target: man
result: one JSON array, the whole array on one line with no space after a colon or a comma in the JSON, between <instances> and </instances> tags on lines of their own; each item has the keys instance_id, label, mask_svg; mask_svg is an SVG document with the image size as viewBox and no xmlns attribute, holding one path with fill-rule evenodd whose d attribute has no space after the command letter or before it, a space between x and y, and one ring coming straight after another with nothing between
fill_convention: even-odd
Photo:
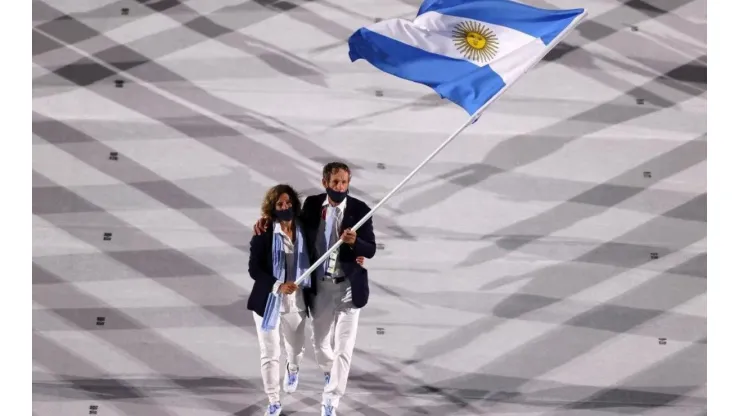
<instances>
[{"instance_id":1,"label":"man","mask_svg":"<svg viewBox=\"0 0 740 416\"><path fill-rule=\"evenodd\" d=\"M366 204L348 194L352 171L345 163L333 162L324 166L322 184L327 192L306 197L300 218L305 227L309 245L315 248L314 259L318 259L340 239L343 243L313 274L311 288L306 290L306 303L312 318L313 340L318 365L325 374L325 385L322 401L322 416L335 416L341 398L345 393L359 321L360 309L367 304L369 296L368 273L362 265L363 258L372 258L376 250L372 219L367 220L356 232L350 229L371 210ZM266 223L260 219L255 226L255 233L259 234L265 230ZM289 368L285 378L297 379L297 369Z\"/></svg>"}]
</instances>

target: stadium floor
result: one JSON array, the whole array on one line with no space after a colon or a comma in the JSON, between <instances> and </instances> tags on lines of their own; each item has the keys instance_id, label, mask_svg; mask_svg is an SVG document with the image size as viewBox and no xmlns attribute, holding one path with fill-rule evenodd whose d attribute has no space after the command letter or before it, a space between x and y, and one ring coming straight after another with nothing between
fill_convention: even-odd
<instances>
[{"instance_id":1,"label":"stadium floor","mask_svg":"<svg viewBox=\"0 0 740 416\"><path fill-rule=\"evenodd\" d=\"M35 416L262 415L264 404L254 323L244 307L252 282L247 273L248 243L265 189L285 181L307 194L320 191L320 168L326 162L340 158L354 167L351 193L373 206L467 118L465 113L424 87L391 77L362 62L349 62L345 40L354 30L377 19L413 16L420 0L49 0L33 2L33 382ZM363 309L347 394L339 408L341 415L693 416L706 415L706 61L706 0L531 0L530 5L589 8L589 18L378 211L373 220L380 250L366 265L371 277L371 302ZM318 415L322 379L308 347L298 392L283 401L285 415Z\"/></svg>"}]
</instances>

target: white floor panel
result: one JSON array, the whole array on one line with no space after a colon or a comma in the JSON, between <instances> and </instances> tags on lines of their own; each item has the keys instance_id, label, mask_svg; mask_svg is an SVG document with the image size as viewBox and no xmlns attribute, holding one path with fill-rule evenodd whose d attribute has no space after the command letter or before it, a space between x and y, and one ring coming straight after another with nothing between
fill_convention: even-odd
<instances>
[{"instance_id":1,"label":"white floor panel","mask_svg":"<svg viewBox=\"0 0 740 416\"><path fill-rule=\"evenodd\" d=\"M36 416L119 415L247 416L264 414L265 404L254 322L245 305L252 283L247 270L249 241L265 190L276 183L289 182L306 195L321 192L320 169L328 161L344 160L354 169L351 193L373 206L467 118L466 114L425 87L386 75L365 62L349 62L345 40L354 30L377 19L414 16L419 0L338 0L53 1L34 1L33 411ZM362 314L347 393L338 411L341 415L696 416L706 415L706 1L531 0L532 6L589 7L590 18L401 189L372 219L380 249L368 263L371 297ZM298 392L283 397L284 415L318 415L323 380L308 342Z\"/></svg>"}]
</instances>

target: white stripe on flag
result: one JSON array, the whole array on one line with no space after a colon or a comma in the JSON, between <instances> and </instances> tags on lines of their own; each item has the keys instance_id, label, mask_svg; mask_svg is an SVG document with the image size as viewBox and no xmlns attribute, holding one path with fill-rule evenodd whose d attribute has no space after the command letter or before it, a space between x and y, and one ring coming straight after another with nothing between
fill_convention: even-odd
<instances>
[{"instance_id":1,"label":"white stripe on flag","mask_svg":"<svg viewBox=\"0 0 740 416\"><path fill-rule=\"evenodd\" d=\"M389 19L374 24L367 27L367 29L407 45L413 47L432 53L460 60L468 61L455 47L452 41L448 38L439 34L423 30L410 21L403 19ZM475 64L482 67L486 64Z\"/></svg>"},{"instance_id":2,"label":"white stripe on flag","mask_svg":"<svg viewBox=\"0 0 740 416\"><path fill-rule=\"evenodd\" d=\"M469 62L480 67L502 60L512 53L520 53L520 49L525 48L536 54L529 46L537 43L542 51L545 47L541 40L517 30L472 19L446 15L435 12L428 12L416 18L413 22L402 19L389 19L370 25L367 29L410 46L432 53ZM498 50L492 61L482 62L467 59L457 48L454 43L453 34L455 26L464 22L470 22L488 29L496 35L498 42ZM504 69L512 64L503 64Z\"/></svg>"},{"instance_id":3,"label":"white stripe on flag","mask_svg":"<svg viewBox=\"0 0 740 416\"><path fill-rule=\"evenodd\" d=\"M494 33L498 41L498 49L494 58L490 62L494 62L500 59L534 41L541 43L544 50L545 45L537 38L530 35L508 27L489 23L473 19L441 14L437 12L427 12L417 17L414 21L417 27L423 30L430 30L440 33L457 53L460 57L461 56L454 45L453 37L454 29L458 24L469 22L487 29ZM484 63L480 63L469 61L480 66L487 65Z\"/></svg>"},{"instance_id":4,"label":"white stripe on flag","mask_svg":"<svg viewBox=\"0 0 740 416\"><path fill-rule=\"evenodd\" d=\"M541 58L541 54L546 50L547 46L538 38L532 38L532 41L518 49L509 53L501 59L496 59L489 64L490 68L502 78L505 84L509 84L513 82L531 67L531 64Z\"/></svg>"}]
</instances>

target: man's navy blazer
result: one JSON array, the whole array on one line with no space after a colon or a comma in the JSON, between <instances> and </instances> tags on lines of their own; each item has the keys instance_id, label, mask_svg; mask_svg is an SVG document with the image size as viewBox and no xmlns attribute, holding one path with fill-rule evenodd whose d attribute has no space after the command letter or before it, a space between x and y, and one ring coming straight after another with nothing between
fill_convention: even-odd
<instances>
[{"instance_id":1,"label":"man's navy blazer","mask_svg":"<svg viewBox=\"0 0 740 416\"><path fill-rule=\"evenodd\" d=\"M369 218L356 232L357 236L355 244L351 247L346 244L342 244L339 249L338 260L351 286L352 296L352 302L356 308L362 308L368 303L369 295L368 270L356 263L356 258L361 256L370 259L375 255L376 247L372 218ZM301 219L306 231L308 242L313 250L312 260L320 257L316 248L316 239L322 218L323 204L327 197L325 193L307 197L302 207ZM348 194L340 231L351 228L371 210L364 202L353 197ZM306 301L312 309L316 291L316 277L315 273L312 277L312 289L308 294Z\"/></svg>"}]
</instances>

